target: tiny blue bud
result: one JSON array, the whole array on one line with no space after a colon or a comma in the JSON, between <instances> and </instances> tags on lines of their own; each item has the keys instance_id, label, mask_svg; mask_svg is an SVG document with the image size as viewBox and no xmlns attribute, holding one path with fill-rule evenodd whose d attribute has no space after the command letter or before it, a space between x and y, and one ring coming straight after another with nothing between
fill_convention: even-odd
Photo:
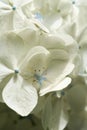
<instances>
[{"instance_id":1,"label":"tiny blue bud","mask_svg":"<svg viewBox=\"0 0 87 130\"><path fill-rule=\"evenodd\" d=\"M15 74L18 74L19 72L19 70L15 70Z\"/></svg>"},{"instance_id":2,"label":"tiny blue bud","mask_svg":"<svg viewBox=\"0 0 87 130\"><path fill-rule=\"evenodd\" d=\"M35 16L35 18L41 21L43 19L41 14L40 13L36 13Z\"/></svg>"},{"instance_id":3,"label":"tiny blue bud","mask_svg":"<svg viewBox=\"0 0 87 130\"><path fill-rule=\"evenodd\" d=\"M63 91L61 91L61 95L64 96L65 94L65 92Z\"/></svg>"},{"instance_id":4,"label":"tiny blue bud","mask_svg":"<svg viewBox=\"0 0 87 130\"><path fill-rule=\"evenodd\" d=\"M12 10L15 11L16 9L15 5L14 7L13 5Z\"/></svg>"},{"instance_id":5,"label":"tiny blue bud","mask_svg":"<svg viewBox=\"0 0 87 130\"><path fill-rule=\"evenodd\" d=\"M46 80L46 77L45 77L41 75L35 74L34 76L40 85L42 85L42 82Z\"/></svg>"},{"instance_id":6,"label":"tiny blue bud","mask_svg":"<svg viewBox=\"0 0 87 130\"><path fill-rule=\"evenodd\" d=\"M72 4L75 4L75 1L72 1Z\"/></svg>"}]
</instances>

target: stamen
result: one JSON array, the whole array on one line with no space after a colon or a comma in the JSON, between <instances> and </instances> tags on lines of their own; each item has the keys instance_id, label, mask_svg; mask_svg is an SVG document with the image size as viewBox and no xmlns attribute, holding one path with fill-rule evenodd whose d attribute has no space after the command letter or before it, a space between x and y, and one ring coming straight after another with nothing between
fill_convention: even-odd
<instances>
[{"instance_id":1,"label":"stamen","mask_svg":"<svg viewBox=\"0 0 87 130\"><path fill-rule=\"evenodd\" d=\"M34 76L40 85L42 85L42 82L46 80L46 77L45 77L41 75L35 74Z\"/></svg>"},{"instance_id":2,"label":"stamen","mask_svg":"<svg viewBox=\"0 0 87 130\"><path fill-rule=\"evenodd\" d=\"M75 4L75 1L72 1L72 4Z\"/></svg>"},{"instance_id":3,"label":"stamen","mask_svg":"<svg viewBox=\"0 0 87 130\"><path fill-rule=\"evenodd\" d=\"M61 95L64 96L65 94L65 92L63 91L61 91Z\"/></svg>"},{"instance_id":4,"label":"stamen","mask_svg":"<svg viewBox=\"0 0 87 130\"><path fill-rule=\"evenodd\" d=\"M14 7L13 5L12 10L15 11L16 9L15 5Z\"/></svg>"},{"instance_id":5,"label":"stamen","mask_svg":"<svg viewBox=\"0 0 87 130\"><path fill-rule=\"evenodd\" d=\"M19 70L16 69L15 71L14 69L16 75L17 74L19 73Z\"/></svg>"}]
</instances>

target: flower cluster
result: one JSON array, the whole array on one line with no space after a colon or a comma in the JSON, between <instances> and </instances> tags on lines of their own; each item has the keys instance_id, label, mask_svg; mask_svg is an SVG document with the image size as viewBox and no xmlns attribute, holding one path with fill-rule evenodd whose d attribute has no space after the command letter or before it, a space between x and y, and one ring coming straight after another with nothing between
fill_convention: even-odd
<instances>
[{"instance_id":1,"label":"flower cluster","mask_svg":"<svg viewBox=\"0 0 87 130\"><path fill-rule=\"evenodd\" d=\"M79 129L84 125L84 130L87 128L85 122L86 118L87 104L86 88L87 82L87 37L86 39L87 31L87 12L86 10L87 6L87 2L84 0L43 0L0 0L0 101L5 103L6 105L17 113L22 116L27 116L32 113L41 120L44 130L75 130ZM80 126L81 121L82 125ZM80 129L83 130L83 128Z\"/></svg>"}]
</instances>

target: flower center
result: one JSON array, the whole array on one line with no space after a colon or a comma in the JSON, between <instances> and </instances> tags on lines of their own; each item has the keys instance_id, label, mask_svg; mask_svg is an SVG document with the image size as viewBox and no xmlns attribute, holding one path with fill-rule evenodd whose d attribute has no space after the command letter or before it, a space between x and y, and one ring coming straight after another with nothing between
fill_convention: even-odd
<instances>
[{"instance_id":1,"label":"flower center","mask_svg":"<svg viewBox=\"0 0 87 130\"><path fill-rule=\"evenodd\" d=\"M42 76L44 75L34 74L34 79L35 77L36 81L38 81L39 84L42 85L42 82L45 81L46 81L46 77Z\"/></svg>"},{"instance_id":2,"label":"flower center","mask_svg":"<svg viewBox=\"0 0 87 130\"><path fill-rule=\"evenodd\" d=\"M14 7L13 5L12 10L15 11L16 9L15 5Z\"/></svg>"},{"instance_id":3,"label":"flower center","mask_svg":"<svg viewBox=\"0 0 87 130\"><path fill-rule=\"evenodd\" d=\"M72 1L72 4L75 4L75 1Z\"/></svg>"},{"instance_id":4,"label":"flower center","mask_svg":"<svg viewBox=\"0 0 87 130\"><path fill-rule=\"evenodd\" d=\"M15 74L18 74L20 72L18 71L20 70L16 69L14 70Z\"/></svg>"}]
</instances>

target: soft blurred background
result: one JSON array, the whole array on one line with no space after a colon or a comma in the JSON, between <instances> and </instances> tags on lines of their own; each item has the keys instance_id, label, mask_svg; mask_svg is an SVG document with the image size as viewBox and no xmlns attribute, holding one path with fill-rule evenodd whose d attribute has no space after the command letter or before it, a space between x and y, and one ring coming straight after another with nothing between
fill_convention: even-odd
<instances>
[{"instance_id":1,"label":"soft blurred background","mask_svg":"<svg viewBox=\"0 0 87 130\"><path fill-rule=\"evenodd\" d=\"M43 130L43 128L42 128L40 120L33 115L31 113L29 116L25 117L21 117L21 116L17 114L9 108L3 103L0 103L0 130Z\"/></svg>"}]
</instances>

